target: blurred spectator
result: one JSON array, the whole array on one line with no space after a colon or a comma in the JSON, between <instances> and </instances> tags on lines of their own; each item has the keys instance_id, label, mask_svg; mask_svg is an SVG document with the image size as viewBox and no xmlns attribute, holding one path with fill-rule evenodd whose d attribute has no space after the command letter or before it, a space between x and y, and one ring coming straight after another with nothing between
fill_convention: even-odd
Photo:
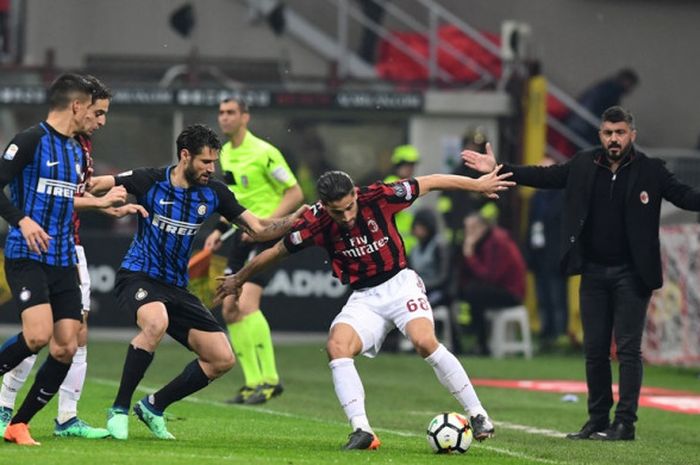
<instances>
[{"instance_id":1,"label":"blurred spectator","mask_svg":"<svg viewBox=\"0 0 700 465\"><path fill-rule=\"evenodd\" d=\"M487 309L496 309L522 304L525 292L525 262L517 245L510 237L507 231L497 226L489 211L489 204L464 219L464 238L459 265L459 298L468 303L471 316L471 325L477 337L476 355L489 355L486 324L484 314Z\"/></svg>"},{"instance_id":2,"label":"blurred spectator","mask_svg":"<svg viewBox=\"0 0 700 465\"><path fill-rule=\"evenodd\" d=\"M561 218L564 201L564 192L560 190L537 190L531 198L529 205L529 214L528 237L526 253L527 263L534 275L537 300L537 305L541 326L541 349L546 350L552 347L559 336L565 334L568 321L567 294L567 279L561 270L559 262L559 255L561 236ZM542 161L541 166L549 166L555 164L551 158L546 158Z\"/></svg>"},{"instance_id":3,"label":"blurred spectator","mask_svg":"<svg viewBox=\"0 0 700 465\"><path fill-rule=\"evenodd\" d=\"M479 194L461 191L442 191L438 200L437 209L442 214L446 229L445 234L450 244L461 247L464 218L484 205L488 200ZM462 139L462 150L473 150L481 153L485 152L485 146L488 141L487 135L482 127L467 129ZM452 174L473 177L478 177L482 174L465 166L460 160L453 169Z\"/></svg>"},{"instance_id":4,"label":"blurred spectator","mask_svg":"<svg viewBox=\"0 0 700 465\"><path fill-rule=\"evenodd\" d=\"M590 111L595 118L599 118L606 109L620 104L623 97L631 93L639 82L639 78L636 72L629 68L623 68L616 75L598 82L583 92L583 93L578 99L579 104ZM599 128L585 120L573 111L565 122L568 127L583 138L592 146L600 145L598 133Z\"/></svg>"},{"instance_id":5,"label":"blurred spectator","mask_svg":"<svg viewBox=\"0 0 700 465\"><path fill-rule=\"evenodd\" d=\"M438 233L438 227L436 215L432 210L422 209L415 213L411 231L417 242L408 257L409 266L421 276L425 286L428 299L432 307L450 304L447 291L449 278L450 258L448 249Z\"/></svg>"},{"instance_id":6,"label":"blurred spectator","mask_svg":"<svg viewBox=\"0 0 700 465\"><path fill-rule=\"evenodd\" d=\"M385 183L392 183L404 179L414 177L415 167L420 161L420 155L417 149L412 145L398 145L394 150L391 159L393 173L383 179ZM395 214L394 218L399 232L401 234L407 254L409 254L417 242L411 231L413 222L413 213L409 210L403 210Z\"/></svg>"}]
</instances>

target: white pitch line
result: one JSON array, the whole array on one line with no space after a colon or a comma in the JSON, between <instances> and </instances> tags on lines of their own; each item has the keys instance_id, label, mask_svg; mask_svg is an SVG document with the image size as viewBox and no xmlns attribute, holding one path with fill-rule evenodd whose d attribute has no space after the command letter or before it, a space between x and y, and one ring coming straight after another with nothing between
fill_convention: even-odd
<instances>
[{"instance_id":1,"label":"white pitch line","mask_svg":"<svg viewBox=\"0 0 700 465\"><path fill-rule=\"evenodd\" d=\"M552 465L566 465L567 462L558 461L536 457L511 450L480 443L478 447L503 455L511 457L534 461L540 463ZM340 422L323 420L318 418L305 416L263 408L256 407L254 411L278 416L322 423L337 425L346 424ZM194 396L190 396L181 400L220 407L224 405L228 407L241 408L246 410L250 410L250 408L203 399ZM375 428L376 431L395 435L403 437L418 437L423 438L425 434L382 428ZM109 386L118 387L120 384L112 380L91 377L89 380L96 383ZM517 425L510 423L500 422L496 422L497 425L510 429L531 428L523 425ZM158 391L154 387L140 386L136 389L149 394ZM414 414L427 414L424 412L419 412L413 411L407 413ZM551 431L533 428L533 430L542 431ZM552 433L557 433L563 437L564 433L554 432Z\"/></svg>"},{"instance_id":2,"label":"white pitch line","mask_svg":"<svg viewBox=\"0 0 700 465\"><path fill-rule=\"evenodd\" d=\"M494 424L500 428L525 432L531 434L557 438L565 438L566 433L555 430L534 427L532 426L500 421L493 421ZM406 413L413 415L428 416L433 414L435 412L419 411L410 411Z\"/></svg>"}]
</instances>

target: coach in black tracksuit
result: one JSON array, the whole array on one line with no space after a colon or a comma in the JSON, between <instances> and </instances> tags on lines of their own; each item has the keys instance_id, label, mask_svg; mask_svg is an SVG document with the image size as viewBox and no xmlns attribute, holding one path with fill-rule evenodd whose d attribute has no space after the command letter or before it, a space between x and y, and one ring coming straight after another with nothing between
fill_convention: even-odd
<instances>
[{"instance_id":1,"label":"coach in black tracksuit","mask_svg":"<svg viewBox=\"0 0 700 465\"><path fill-rule=\"evenodd\" d=\"M517 184L539 188L565 189L565 204L562 220L561 267L568 275L581 274L580 303L586 362L589 419L578 432L567 435L569 439L629 440L635 437L635 423L642 378L641 342L647 308L652 291L662 286L659 234L660 205L663 198L684 209L700 211L700 192L680 182L666 168L662 160L648 157L633 146L636 137L633 116L623 108L616 106L604 111L599 134L602 146L580 152L565 164L545 167L504 165L503 171L513 171L513 179ZM613 331L620 365L619 401L616 408L614 422L610 426L609 413L613 403L610 349ZM486 156L473 152L463 152L466 165L482 171L496 163L490 148Z\"/></svg>"}]
</instances>

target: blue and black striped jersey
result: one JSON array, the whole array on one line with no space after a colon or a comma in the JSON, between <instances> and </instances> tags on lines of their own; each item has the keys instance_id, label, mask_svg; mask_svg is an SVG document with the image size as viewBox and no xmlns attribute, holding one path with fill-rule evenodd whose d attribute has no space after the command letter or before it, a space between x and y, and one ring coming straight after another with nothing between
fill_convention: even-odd
<instances>
[{"instance_id":1,"label":"blue and black striped jersey","mask_svg":"<svg viewBox=\"0 0 700 465\"><path fill-rule=\"evenodd\" d=\"M0 192L0 214L11 224L5 247L5 256L12 259L30 259L54 266L69 266L76 263L75 246L72 231L72 217L74 206L74 196L80 182L84 156L82 149L75 139L61 134L44 122L18 133L5 150L0 160L0 190L10 184L10 199ZM50 237L48 253L36 254L30 250L17 224L24 216L28 216L41 226Z\"/></svg>"},{"instance_id":2,"label":"blue and black striped jersey","mask_svg":"<svg viewBox=\"0 0 700 465\"><path fill-rule=\"evenodd\" d=\"M207 186L193 186L187 189L173 186L170 179L170 174L173 167L165 168L143 168L125 172L115 176L115 183L125 187L149 213L148 218L138 217L138 229L130 247L121 265L124 269L145 273L151 277L175 286L186 287L188 283L188 263L195 236L206 219L216 211L232 222L246 209L237 202L235 197L223 183L212 179Z\"/></svg>"}]
</instances>

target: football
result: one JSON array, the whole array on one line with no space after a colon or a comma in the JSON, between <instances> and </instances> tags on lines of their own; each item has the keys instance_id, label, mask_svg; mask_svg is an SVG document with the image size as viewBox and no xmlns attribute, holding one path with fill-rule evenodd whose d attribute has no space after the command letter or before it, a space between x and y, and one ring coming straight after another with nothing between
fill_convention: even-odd
<instances>
[{"instance_id":1,"label":"football","mask_svg":"<svg viewBox=\"0 0 700 465\"><path fill-rule=\"evenodd\" d=\"M429 444L436 453L465 453L469 448L473 439L472 432L468 421L463 415L453 412L449 413L445 412L435 416L430 422L427 429L427 439Z\"/></svg>"}]
</instances>

